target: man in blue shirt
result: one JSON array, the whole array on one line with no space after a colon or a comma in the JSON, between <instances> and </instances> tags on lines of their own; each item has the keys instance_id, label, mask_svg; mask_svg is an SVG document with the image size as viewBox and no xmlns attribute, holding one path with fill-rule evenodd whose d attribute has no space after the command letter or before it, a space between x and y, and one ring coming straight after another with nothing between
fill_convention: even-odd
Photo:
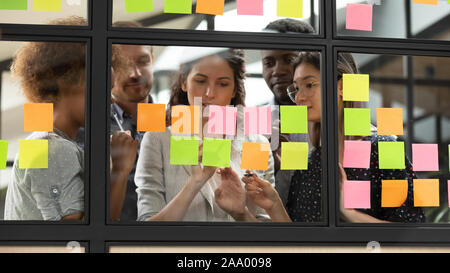
<instances>
[{"instance_id":1,"label":"man in blue shirt","mask_svg":"<svg viewBox=\"0 0 450 273\"><path fill-rule=\"evenodd\" d=\"M153 83L153 50L152 46L142 45L134 45L116 44L112 47L117 47L118 51L126 62L126 70L114 72L111 103L110 130L111 135L118 131L129 131L132 137L139 142L136 159L133 167L128 176L127 184L113 185L113 181L120 181L120 179L113 179L113 175L123 175L114 173L114 167L111 172L110 199L115 201L110 203L110 219L116 221L136 221L137 217L137 194L134 179L136 164L139 155L140 143L145 132L137 132L137 109L138 103L152 103L152 99L149 94ZM143 26L138 23L133 22L115 22L112 27L123 27L138 28ZM78 143L82 145L84 136L84 132L79 132Z\"/></svg>"}]
</instances>

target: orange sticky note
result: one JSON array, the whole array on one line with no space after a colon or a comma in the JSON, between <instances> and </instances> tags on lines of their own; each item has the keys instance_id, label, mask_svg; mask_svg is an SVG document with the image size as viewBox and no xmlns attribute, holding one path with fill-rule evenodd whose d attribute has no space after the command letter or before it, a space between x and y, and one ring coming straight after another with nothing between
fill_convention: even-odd
<instances>
[{"instance_id":1,"label":"orange sticky note","mask_svg":"<svg viewBox=\"0 0 450 273\"><path fill-rule=\"evenodd\" d=\"M197 2L196 9L196 13L210 14L213 15L223 15L224 7L224 0L198 0Z\"/></svg>"},{"instance_id":2,"label":"orange sticky note","mask_svg":"<svg viewBox=\"0 0 450 273\"><path fill-rule=\"evenodd\" d=\"M438 0L413 0L414 3L419 4L425 4L434 5L438 5Z\"/></svg>"},{"instance_id":3,"label":"orange sticky note","mask_svg":"<svg viewBox=\"0 0 450 273\"><path fill-rule=\"evenodd\" d=\"M377 108L377 135L404 135L403 126L403 108Z\"/></svg>"},{"instance_id":4,"label":"orange sticky note","mask_svg":"<svg viewBox=\"0 0 450 273\"><path fill-rule=\"evenodd\" d=\"M175 105L177 106L172 106L171 111L171 132L174 134L199 134L200 130L200 106Z\"/></svg>"},{"instance_id":5,"label":"orange sticky note","mask_svg":"<svg viewBox=\"0 0 450 273\"><path fill-rule=\"evenodd\" d=\"M165 132L166 127L166 123L165 104L138 103L137 122L137 131L146 132Z\"/></svg>"},{"instance_id":6,"label":"orange sticky note","mask_svg":"<svg viewBox=\"0 0 450 273\"><path fill-rule=\"evenodd\" d=\"M53 131L53 103L25 103L24 106L24 132L43 131L49 132Z\"/></svg>"},{"instance_id":7,"label":"orange sticky note","mask_svg":"<svg viewBox=\"0 0 450 273\"><path fill-rule=\"evenodd\" d=\"M408 192L408 180L382 180L381 206L382 207L399 207L406 201Z\"/></svg>"},{"instance_id":8,"label":"orange sticky note","mask_svg":"<svg viewBox=\"0 0 450 273\"><path fill-rule=\"evenodd\" d=\"M260 143L244 142L243 145L241 164L241 169L256 170L267 170L268 166L270 150L270 143Z\"/></svg>"},{"instance_id":9,"label":"orange sticky note","mask_svg":"<svg viewBox=\"0 0 450 273\"><path fill-rule=\"evenodd\" d=\"M439 199L439 179L413 179L414 201L414 207L439 207L440 204Z\"/></svg>"}]
</instances>

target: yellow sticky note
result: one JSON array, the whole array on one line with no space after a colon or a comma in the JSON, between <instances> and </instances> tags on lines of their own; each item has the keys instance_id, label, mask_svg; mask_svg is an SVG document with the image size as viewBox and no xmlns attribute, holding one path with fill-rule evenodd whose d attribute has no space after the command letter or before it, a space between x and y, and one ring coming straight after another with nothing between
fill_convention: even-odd
<instances>
[{"instance_id":1,"label":"yellow sticky note","mask_svg":"<svg viewBox=\"0 0 450 273\"><path fill-rule=\"evenodd\" d=\"M365 74L343 74L343 101L369 101L369 75Z\"/></svg>"},{"instance_id":2,"label":"yellow sticky note","mask_svg":"<svg viewBox=\"0 0 450 273\"><path fill-rule=\"evenodd\" d=\"M307 142L281 142L281 164L280 169L285 170L308 170L308 158L309 148Z\"/></svg>"},{"instance_id":3,"label":"yellow sticky note","mask_svg":"<svg viewBox=\"0 0 450 273\"><path fill-rule=\"evenodd\" d=\"M48 140L39 139L41 140L19 140L19 169L48 169Z\"/></svg>"},{"instance_id":4,"label":"yellow sticky note","mask_svg":"<svg viewBox=\"0 0 450 273\"><path fill-rule=\"evenodd\" d=\"M382 207L399 207L406 201L408 193L408 180L382 180L381 206Z\"/></svg>"},{"instance_id":5,"label":"yellow sticky note","mask_svg":"<svg viewBox=\"0 0 450 273\"><path fill-rule=\"evenodd\" d=\"M196 7L196 13L210 14L213 15L223 15L224 7L224 0L197 0Z\"/></svg>"},{"instance_id":6,"label":"yellow sticky note","mask_svg":"<svg viewBox=\"0 0 450 273\"><path fill-rule=\"evenodd\" d=\"M24 132L43 131L49 132L53 131L53 103L25 103L24 106Z\"/></svg>"},{"instance_id":7,"label":"yellow sticky note","mask_svg":"<svg viewBox=\"0 0 450 273\"><path fill-rule=\"evenodd\" d=\"M434 5L438 5L438 0L413 0L414 3L419 4L425 4Z\"/></svg>"},{"instance_id":8,"label":"yellow sticky note","mask_svg":"<svg viewBox=\"0 0 450 273\"><path fill-rule=\"evenodd\" d=\"M403 135L403 108L376 108L377 116L377 135Z\"/></svg>"},{"instance_id":9,"label":"yellow sticky note","mask_svg":"<svg viewBox=\"0 0 450 273\"><path fill-rule=\"evenodd\" d=\"M414 207L439 207L440 204L439 199L439 179L413 179L414 202Z\"/></svg>"},{"instance_id":10,"label":"yellow sticky note","mask_svg":"<svg viewBox=\"0 0 450 273\"><path fill-rule=\"evenodd\" d=\"M289 17L302 18L303 16L303 1L301 0L277 0L277 16L282 17Z\"/></svg>"},{"instance_id":11,"label":"yellow sticky note","mask_svg":"<svg viewBox=\"0 0 450 273\"><path fill-rule=\"evenodd\" d=\"M33 0L33 10L36 11L46 11L57 12L61 12L62 8L62 0Z\"/></svg>"}]
</instances>

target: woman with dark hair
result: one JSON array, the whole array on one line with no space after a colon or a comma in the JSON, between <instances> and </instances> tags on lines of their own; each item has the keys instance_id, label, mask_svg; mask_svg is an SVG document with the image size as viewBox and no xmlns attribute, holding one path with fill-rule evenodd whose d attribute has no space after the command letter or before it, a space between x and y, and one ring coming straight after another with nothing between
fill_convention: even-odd
<instances>
[{"instance_id":1,"label":"woman with dark hair","mask_svg":"<svg viewBox=\"0 0 450 273\"><path fill-rule=\"evenodd\" d=\"M75 141L78 130L85 125L85 85L86 47L84 43L54 42L27 42L18 50L11 67L12 74L19 81L24 95L31 103L51 103L53 107L53 132L32 132L26 140L44 140L49 144L46 152L47 168L24 168L20 166L20 154L16 155L13 167L13 174L7 190L4 216L5 220L46 220L50 221L81 220L84 216L84 152ZM111 151L117 151L111 160L111 167L117 173L116 178L112 178L113 184L122 184L127 182L121 177L126 177L133 165L137 147L137 142L124 132L118 132L111 137ZM80 17L74 16L49 22L53 25L87 25L87 21ZM112 67L117 71L124 69L124 62L117 51L113 50L113 58ZM39 153L32 157L40 157ZM114 198L110 202L117 202Z\"/></svg>"},{"instance_id":2,"label":"woman with dark hair","mask_svg":"<svg viewBox=\"0 0 450 273\"><path fill-rule=\"evenodd\" d=\"M165 133L146 133L141 144L141 155L138 160L135 178L138 196L138 221L253 221L269 220L263 209L257 207L251 202L246 200L246 193L239 177L245 174L240 168L242 142L268 142L266 138L259 135L245 136L244 140L234 139L231 145L230 168L220 169L215 167L196 165L198 166L170 165L170 147L171 131L168 127ZM244 82L245 74L245 62L243 50L228 49L229 50L200 58L186 64L181 65L177 79L172 86L168 112L170 118L170 107L177 105L194 105L195 98L201 98L203 108L211 105L228 106L244 106L245 94ZM266 179L274 184L273 163L274 158L270 157L269 170L258 173ZM200 128L204 128L209 118L203 116ZM199 159L201 163L202 147L200 143Z\"/></svg>"},{"instance_id":3,"label":"woman with dark hair","mask_svg":"<svg viewBox=\"0 0 450 273\"><path fill-rule=\"evenodd\" d=\"M358 69L352 55L348 53L340 53L337 60L338 82L338 130L340 189L340 216L342 220L349 222L374 223L393 222L422 222L426 219L421 208L414 207L413 202L412 179L417 178L408 159L406 169L402 170L380 170L378 166L378 141L395 141L394 136L379 136L375 134L367 137L349 137L344 135L344 108L362 107L359 102L343 101L343 85L342 80L343 74L359 74ZM296 171L292 179L286 210L279 203L279 196L268 186L266 182L255 175L243 178L248 193L249 199L265 209L274 221L315 222L323 221L322 205L321 158L321 121L320 54L315 52L302 52L295 63L294 83L288 89L288 93L293 101L298 105L308 106L309 137L313 147L309 157L308 169ZM347 179L352 180L371 181L371 209L348 209L344 207L343 184ZM351 168L343 170L342 166L345 140L362 140L371 142L371 156L369 169L357 169ZM381 179L390 180L408 180L408 197L400 207L381 207Z\"/></svg>"}]
</instances>

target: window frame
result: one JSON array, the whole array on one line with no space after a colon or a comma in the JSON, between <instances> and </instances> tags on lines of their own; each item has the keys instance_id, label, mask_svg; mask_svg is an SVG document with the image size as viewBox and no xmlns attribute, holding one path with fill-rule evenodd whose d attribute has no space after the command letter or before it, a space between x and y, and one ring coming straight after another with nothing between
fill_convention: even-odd
<instances>
[{"instance_id":1,"label":"window frame","mask_svg":"<svg viewBox=\"0 0 450 273\"><path fill-rule=\"evenodd\" d=\"M400 224L376 224L348 225L339 223L338 198L338 169L336 164L338 157L337 132L337 100L336 57L338 51L390 54L394 53L439 56L450 56L449 49L450 41L418 40L337 36L335 20L336 16L335 1L320 0L320 35L302 35L213 31L112 28L112 1L88 1L88 17L89 25L84 27L0 24L2 40L21 41L27 40L46 41L85 41L87 50L86 106L85 191L86 201L85 222L81 224L33 222L0 222L0 245L23 242L29 245L40 245L44 242L64 242L75 241L84 242L88 245L86 252L102 253L108 251L111 244L129 246L137 243L150 245L155 244L254 245L274 246L279 245L365 245L370 241L377 241L383 244L433 246L450 245L450 224ZM167 223L119 224L109 222L108 212L109 146L109 135L110 71L104 68L110 64L111 46L114 42L162 45L191 45L232 47L250 49L273 48L286 49L299 48L320 49L322 56L323 105L322 127L324 139L322 152L326 155L322 160L323 178L326 185L322 196L326 199L326 224L322 226L299 223L287 224L216 224L194 225L190 223Z\"/></svg>"}]
</instances>

